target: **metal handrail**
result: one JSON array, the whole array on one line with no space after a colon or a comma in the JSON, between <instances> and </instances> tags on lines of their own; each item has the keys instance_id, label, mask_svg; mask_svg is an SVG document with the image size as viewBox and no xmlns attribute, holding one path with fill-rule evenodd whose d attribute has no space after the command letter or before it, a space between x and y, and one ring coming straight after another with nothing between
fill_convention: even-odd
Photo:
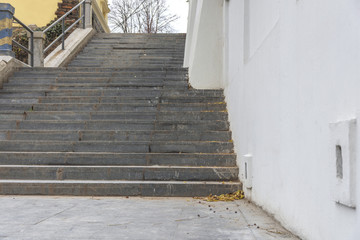
<instances>
[{"instance_id":1,"label":"metal handrail","mask_svg":"<svg viewBox=\"0 0 360 240\"><path fill-rule=\"evenodd\" d=\"M43 50L44 53L48 51L58 40L62 39L62 50L66 49L65 48L65 34L79 22L82 20L83 29L85 29L85 1L87 0L83 0L80 2L69 11L60 18L53 23L43 31L44 34L57 24L61 22L62 26L62 34L59 36ZM83 9L82 14L79 18L78 20L77 20L70 26L66 29L65 28L65 18L75 10L79 8L80 6L84 6L81 8Z\"/></svg>"},{"instance_id":2,"label":"metal handrail","mask_svg":"<svg viewBox=\"0 0 360 240\"><path fill-rule=\"evenodd\" d=\"M15 45L24 50L31 56L30 59L30 66L33 67L34 65L34 31L33 31L27 26L23 23L17 18L14 16L13 15L13 20L14 20L20 25L26 29L29 33L30 31L30 49L24 46L17 42L18 41L12 40L12 41Z\"/></svg>"}]
</instances>

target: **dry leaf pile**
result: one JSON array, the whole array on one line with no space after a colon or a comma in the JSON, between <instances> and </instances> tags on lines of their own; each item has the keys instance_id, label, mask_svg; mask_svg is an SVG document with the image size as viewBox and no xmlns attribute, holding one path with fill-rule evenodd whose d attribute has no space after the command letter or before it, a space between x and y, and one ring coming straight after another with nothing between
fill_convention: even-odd
<instances>
[{"instance_id":1,"label":"dry leaf pile","mask_svg":"<svg viewBox=\"0 0 360 240\"><path fill-rule=\"evenodd\" d=\"M243 191L240 190L233 193L225 194L218 195L220 196L210 194L208 197L202 198L197 198L195 199L200 199L209 202L226 201L231 201L243 199L245 196Z\"/></svg>"}]
</instances>

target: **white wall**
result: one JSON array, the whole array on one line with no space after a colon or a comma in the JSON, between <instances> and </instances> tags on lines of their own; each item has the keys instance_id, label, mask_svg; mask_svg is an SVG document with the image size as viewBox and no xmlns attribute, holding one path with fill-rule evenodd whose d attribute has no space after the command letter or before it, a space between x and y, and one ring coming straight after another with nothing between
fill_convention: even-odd
<instances>
[{"instance_id":1,"label":"white wall","mask_svg":"<svg viewBox=\"0 0 360 240\"><path fill-rule=\"evenodd\" d=\"M223 5L223 0L192 0L191 3L189 13L189 20L185 55L184 66L189 68L190 83L192 87L200 89L209 88L217 89L223 87L223 49L224 43L222 25L223 27L223 13L222 9Z\"/></svg>"},{"instance_id":2,"label":"white wall","mask_svg":"<svg viewBox=\"0 0 360 240\"><path fill-rule=\"evenodd\" d=\"M231 0L224 3L229 15L223 18L229 22L227 27L221 30L228 34L225 38L225 93L227 101L231 127L240 168L243 166L242 155L253 154L253 188L246 193L254 201L272 214L286 226L304 239L319 240L360 240L360 146L357 142L357 210L337 204L334 200L336 174L335 167L335 148L332 144L329 123L358 117L357 138L360 137L360 94L360 1L356 0L289 0Z\"/></svg>"}]
</instances>

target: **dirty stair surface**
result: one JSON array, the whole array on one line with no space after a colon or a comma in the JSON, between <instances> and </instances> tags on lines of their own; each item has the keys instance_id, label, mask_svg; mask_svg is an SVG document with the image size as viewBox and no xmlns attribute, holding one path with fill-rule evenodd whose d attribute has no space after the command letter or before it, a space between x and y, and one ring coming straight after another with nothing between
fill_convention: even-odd
<instances>
[{"instance_id":1,"label":"dirty stair surface","mask_svg":"<svg viewBox=\"0 0 360 240\"><path fill-rule=\"evenodd\" d=\"M202 196L232 192L242 188L238 180L238 170L229 128L228 118L222 90L196 90L189 88L187 78L187 69L182 68L184 53L185 35L181 34L97 34L93 38L76 58L65 68L45 68L21 69L14 74L0 91L0 194L80 195L119 196Z\"/></svg>"}]
</instances>

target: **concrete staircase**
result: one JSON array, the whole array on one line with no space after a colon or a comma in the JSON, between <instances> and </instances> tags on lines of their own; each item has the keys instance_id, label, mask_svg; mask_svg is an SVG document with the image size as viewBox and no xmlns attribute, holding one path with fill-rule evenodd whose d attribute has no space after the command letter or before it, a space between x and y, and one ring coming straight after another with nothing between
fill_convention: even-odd
<instances>
[{"instance_id":1,"label":"concrete staircase","mask_svg":"<svg viewBox=\"0 0 360 240\"><path fill-rule=\"evenodd\" d=\"M0 194L80 195L171 196L201 196L231 192L241 189L241 185L238 181L238 172L222 90L196 90L189 88L187 78L187 69L182 68L185 35L181 34L97 34L67 68L47 68L19 69L0 92Z\"/></svg>"}]
</instances>

